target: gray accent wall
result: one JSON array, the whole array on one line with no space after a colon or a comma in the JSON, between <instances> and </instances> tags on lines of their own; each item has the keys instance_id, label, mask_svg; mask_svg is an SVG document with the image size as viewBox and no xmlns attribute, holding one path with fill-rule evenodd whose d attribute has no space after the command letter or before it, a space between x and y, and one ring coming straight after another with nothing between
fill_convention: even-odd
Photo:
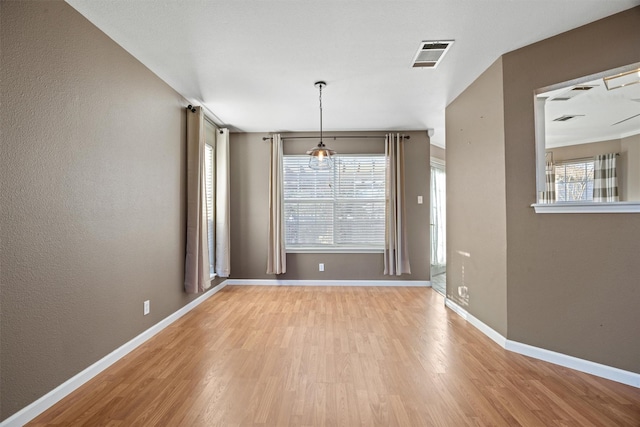
<instances>
[{"instance_id":1,"label":"gray accent wall","mask_svg":"<svg viewBox=\"0 0 640 427\"><path fill-rule=\"evenodd\" d=\"M187 101L63 1L2 1L0 5L1 25L1 116L2 142L0 159L1 289L0 418L4 420L194 299L183 292L184 273L186 168L185 129ZM143 300L150 300L151 314L143 316Z\"/></svg>"},{"instance_id":2,"label":"gray accent wall","mask_svg":"<svg viewBox=\"0 0 640 427\"><path fill-rule=\"evenodd\" d=\"M403 132L411 137L405 144L407 215L410 258L412 275L384 276L383 253L287 253L287 273L280 275L266 275L268 227L268 208L270 143L261 140L267 133L234 133L230 137L232 245L231 251L232 277L244 279L320 280L415 280L428 281L430 276L429 265L430 256L429 227L430 144L427 134L423 132ZM334 133L328 133L324 143L341 153L384 153L384 139L330 139ZM318 143L315 139L289 139L284 141L284 154L302 154ZM377 135L384 136L384 132L339 132L338 135ZM292 137L310 135L303 133L289 133L282 136ZM318 263L325 263L325 272L318 272ZM417 195L423 195L423 204L417 205Z\"/></svg>"},{"instance_id":3,"label":"gray accent wall","mask_svg":"<svg viewBox=\"0 0 640 427\"><path fill-rule=\"evenodd\" d=\"M640 374L640 343L636 331L640 316L640 214L536 214L531 206L536 200L534 93L536 89L640 61L640 6L506 54L481 76L447 108L447 162L449 202L447 206L450 250L485 241L489 255L480 263L464 267L467 281L487 294L483 298L487 306L474 305L472 288L467 311L504 335L511 340ZM483 226L481 219L493 212L497 217L489 224L497 230L496 237L481 239L483 232L475 228ZM461 264L449 258L448 274L447 294L455 292L461 280L451 275ZM481 273L506 262L506 286L498 285L504 276L482 277ZM486 187L496 172L504 175L504 187ZM457 180L465 168L476 168L475 179ZM495 323L488 313L503 319L506 298L506 324ZM506 244L501 251L492 243L502 239L506 229ZM502 102L504 115L501 119L491 115ZM492 120L489 128L481 126L482 120ZM502 147L498 146L501 132L504 136Z\"/></svg>"}]
</instances>

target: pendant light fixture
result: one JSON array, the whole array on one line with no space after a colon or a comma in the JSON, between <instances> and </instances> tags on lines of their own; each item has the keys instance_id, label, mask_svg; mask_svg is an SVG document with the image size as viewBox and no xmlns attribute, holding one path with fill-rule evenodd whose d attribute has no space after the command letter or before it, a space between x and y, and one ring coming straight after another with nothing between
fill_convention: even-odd
<instances>
[{"instance_id":1,"label":"pendant light fixture","mask_svg":"<svg viewBox=\"0 0 640 427\"><path fill-rule=\"evenodd\" d=\"M310 169L321 170L331 169L332 165L332 161L331 156L337 153L335 151L325 146L323 142L322 113L322 89L326 86L326 82L322 81L318 81L314 85L319 88L320 123L320 140L317 146L305 153L310 156L309 165Z\"/></svg>"}]
</instances>

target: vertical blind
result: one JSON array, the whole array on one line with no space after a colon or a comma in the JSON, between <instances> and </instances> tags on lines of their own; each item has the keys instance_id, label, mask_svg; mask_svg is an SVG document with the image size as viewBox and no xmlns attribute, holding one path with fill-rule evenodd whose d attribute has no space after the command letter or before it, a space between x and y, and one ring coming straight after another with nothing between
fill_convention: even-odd
<instances>
[{"instance_id":1,"label":"vertical blind","mask_svg":"<svg viewBox=\"0 0 640 427\"><path fill-rule=\"evenodd\" d=\"M369 155L340 155L334 157L334 167L329 170L313 170L308 167L308 156L284 156L284 198L285 236L287 249L301 249L383 250L384 244L385 188L385 172L386 160L383 154L371 154Z\"/></svg>"},{"instance_id":2,"label":"vertical blind","mask_svg":"<svg viewBox=\"0 0 640 427\"><path fill-rule=\"evenodd\" d=\"M208 241L209 253L210 276L212 277L215 272L215 222L214 199L215 195L214 188L215 183L214 178L215 171L214 164L214 147L207 142L205 145L205 186L207 210Z\"/></svg>"}]
</instances>

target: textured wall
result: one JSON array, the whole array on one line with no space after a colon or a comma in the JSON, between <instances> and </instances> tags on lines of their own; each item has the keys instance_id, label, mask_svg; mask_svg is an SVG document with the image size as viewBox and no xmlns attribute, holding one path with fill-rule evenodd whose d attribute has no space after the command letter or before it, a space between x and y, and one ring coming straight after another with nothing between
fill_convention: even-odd
<instances>
[{"instance_id":1,"label":"textured wall","mask_svg":"<svg viewBox=\"0 0 640 427\"><path fill-rule=\"evenodd\" d=\"M502 93L502 61L499 59L446 108L447 163L447 297L453 300L479 319L504 336L507 332L506 279L506 226L504 152L504 115Z\"/></svg>"},{"instance_id":2,"label":"textured wall","mask_svg":"<svg viewBox=\"0 0 640 427\"><path fill-rule=\"evenodd\" d=\"M635 331L640 322L640 214L535 214L530 205L536 201L533 91L536 89L640 61L640 6L507 54L503 56L507 201L507 221L508 339L635 372L640 372L640 342Z\"/></svg>"},{"instance_id":3,"label":"textured wall","mask_svg":"<svg viewBox=\"0 0 640 427\"><path fill-rule=\"evenodd\" d=\"M409 225L409 240L412 275L388 276L383 275L383 257L381 253L349 254L291 253L287 255L287 274L277 275L278 279L297 280L429 280L429 154L429 143L426 132L405 132L411 136L406 146L406 173L407 221ZM268 226L268 211L269 161L270 143L261 141L264 134L232 134L230 142L231 175L231 215L233 219L232 236L232 277L245 279L277 278L266 273ZM384 153L384 141L372 139L344 139L330 141L330 132L324 142L341 153ZM284 146L285 154L303 153L315 144L312 139L300 140L286 140ZM321 262L325 264L325 272L319 272L317 265ZM423 195L424 204L417 205L417 195ZM364 132L369 136L375 132Z\"/></svg>"},{"instance_id":4,"label":"textured wall","mask_svg":"<svg viewBox=\"0 0 640 427\"><path fill-rule=\"evenodd\" d=\"M182 292L185 236L185 100L64 2L1 2L1 53L2 143L0 160L1 268L1 419L7 418L193 299ZM151 299L151 315L142 316L142 302Z\"/></svg>"}]
</instances>

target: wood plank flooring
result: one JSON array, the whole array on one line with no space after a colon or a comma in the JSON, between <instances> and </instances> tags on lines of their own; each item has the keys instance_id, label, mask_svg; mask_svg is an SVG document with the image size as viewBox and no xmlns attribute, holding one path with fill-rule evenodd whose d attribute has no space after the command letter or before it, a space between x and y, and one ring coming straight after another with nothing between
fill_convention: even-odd
<instances>
[{"instance_id":1,"label":"wood plank flooring","mask_svg":"<svg viewBox=\"0 0 640 427\"><path fill-rule=\"evenodd\" d=\"M640 390L505 351L444 306L442 297L429 288L299 287L228 286L33 421L31 426L496 426L640 426Z\"/></svg>"}]
</instances>

